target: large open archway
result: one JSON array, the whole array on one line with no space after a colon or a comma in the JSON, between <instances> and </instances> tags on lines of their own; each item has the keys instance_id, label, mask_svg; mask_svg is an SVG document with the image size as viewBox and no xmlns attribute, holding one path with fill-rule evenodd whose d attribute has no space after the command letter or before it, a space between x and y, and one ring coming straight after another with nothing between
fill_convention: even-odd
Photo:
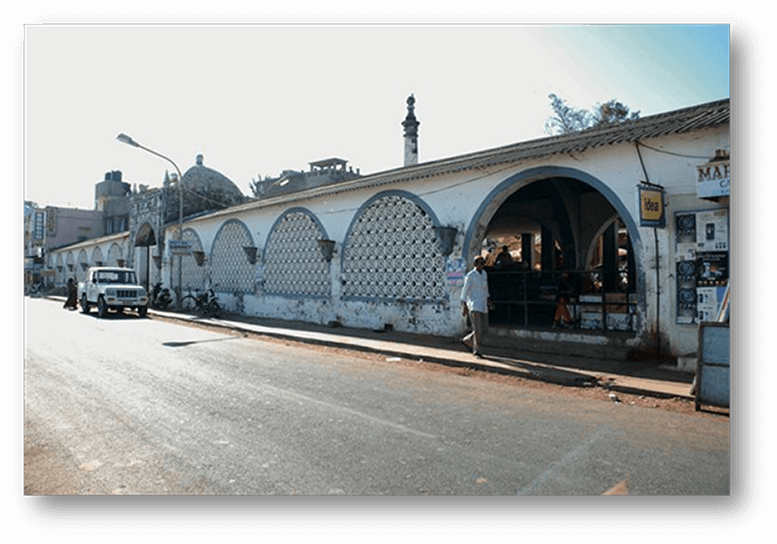
<instances>
[{"instance_id":1,"label":"large open archway","mask_svg":"<svg viewBox=\"0 0 777 544\"><path fill-rule=\"evenodd\" d=\"M490 317L491 325L519 328L539 329L552 327L559 318L559 290L566 291L571 283L572 296L566 308L572 321L570 327L577 329L638 332L638 316L644 315L644 276L634 249L639 246L639 233L631 215L616 194L602 182L583 172L572 169L555 167L528 170L505 180L484 199L465 236L464 255L470 263L476 254L486 257L492 299L496 306Z\"/></svg>"},{"instance_id":2,"label":"large open archway","mask_svg":"<svg viewBox=\"0 0 777 544\"><path fill-rule=\"evenodd\" d=\"M150 292L150 288L154 280L154 269L157 277L159 274L159 269L161 265L161 256L156 254L157 238L153 228L149 223L144 223L138 230L135 236L134 242L132 246L135 252L135 268L141 285L145 286L146 290ZM151 264L155 261L155 266L153 271Z\"/></svg>"}]
</instances>

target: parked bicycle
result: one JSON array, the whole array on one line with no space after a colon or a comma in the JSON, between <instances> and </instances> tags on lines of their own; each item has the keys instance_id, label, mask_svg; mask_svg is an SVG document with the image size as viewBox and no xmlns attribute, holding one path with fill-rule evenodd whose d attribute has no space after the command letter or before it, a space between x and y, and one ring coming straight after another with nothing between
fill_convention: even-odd
<instances>
[{"instance_id":1,"label":"parked bicycle","mask_svg":"<svg viewBox=\"0 0 777 544\"><path fill-rule=\"evenodd\" d=\"M191 291L181 299L185 308L187 302L185 301L190 300L193 302L195 311L206 317L212 317L216 318L221 317L222 309L212 288L210 288L200 294L198 288L193 295Z\"/></svg>"}]
</instances>

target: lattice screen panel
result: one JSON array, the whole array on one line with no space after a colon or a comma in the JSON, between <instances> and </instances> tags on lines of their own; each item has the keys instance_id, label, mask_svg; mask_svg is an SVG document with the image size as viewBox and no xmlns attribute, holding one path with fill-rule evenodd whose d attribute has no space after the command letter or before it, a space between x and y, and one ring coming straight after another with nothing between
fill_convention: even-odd
<instances>
[{"instance_id":1,"label":"lattice screen panel","mask_svg":"<svg viewBox=\"0 0 777 544\"><path fill-rule=\"evenodd\" d=\"M185 255L181 257L181 282L184 288L183 292L205 289L206 277L206 268L207 264L203 262L202 266L198 265L193 255ZM186 229L183 233L183 240L192 241L192 252L203 251L202 243L196 232L190 229ZM177 262L178 257L174 255L174 267L178 266ZM177 278L172 281L177 281Z\"/></svg>"},{"instance_id":2,"label":"lattice screen panel","mask_svg":"<svg viewBox=\"0 0 777 544\"><path fill-rule=\"evenodd\" d=\"M431 219L421 207L406 198L392 195L380 199L364 210L354 226L346 243L343 266L344 296L393 299L440 300L446 296L445 264Z\"/></svg>"},{"instance_id":3,"label":"lattice screen panel","mask_svg":"<svg viewBox=\"0 0 777 544\"><path fill-rule=\"evenodd\" d=\"M252 247L253 243L248 230L243 223L236 221L229 221L223 225L214 241L211 256L211 261L210 265L214 289L218 291L233 292L255 292L255 267L250 261L244 247Z\"/></svg>"},{"instance_id":4,"label":"lattice screen panel","mask_svg":"<svg viewBox=\"0 0 777 544\"><path fill-rule=\"evenodd\" d=\"M324 238L324 234L314 220L306 212L289 212L276 224L268 239L265 255L265 276L264 289L266 293L287 295L310 296L327 296L331 295L330 263L324 260L317 240Z\"/></svg>"}]
</instances>

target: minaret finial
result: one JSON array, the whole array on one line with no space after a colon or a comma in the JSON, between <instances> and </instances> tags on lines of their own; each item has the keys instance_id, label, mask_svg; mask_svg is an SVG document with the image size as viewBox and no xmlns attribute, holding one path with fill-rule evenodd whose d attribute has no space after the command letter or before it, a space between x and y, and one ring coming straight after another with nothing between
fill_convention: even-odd
<instances>
[{"instance_id":1,"label":"minaret finial","mask_svg":"<svg viewBox=\"0 0 777 544\"><path fill-rule=\"evenodd\" d=\"M420 123L416 118L414 113L415 103L415 99L412 93L407 99L407 108L408 112L406 118L402 123L404 130L405 151L404 164L406 166L417 164L418 160L418 127Z\"/></svg>"}]
</instances>

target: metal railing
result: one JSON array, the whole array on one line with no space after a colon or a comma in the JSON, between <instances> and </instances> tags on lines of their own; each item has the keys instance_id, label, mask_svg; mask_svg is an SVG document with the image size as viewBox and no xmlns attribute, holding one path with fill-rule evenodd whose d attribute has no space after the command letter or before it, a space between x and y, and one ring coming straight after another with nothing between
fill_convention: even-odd
<instances>
[{"instance_id":1,"label":"metal railing","mask_svg":"<svg viewBox=\"0 0 777 544\"><path fill-rule=\"evenodd\" d=\"M552 327L558 304L559 285L563 271L547 272L543 271L487 269L490 295L495 307L489 314L490 325L502 325L541 329ZM628 278L624 271L613 273L594 270L567 270L572 288L567 307L573 321L569 328L608 331L635 331L636 298L633 289L629 288Z\"/></svg>"}]
</instances>

